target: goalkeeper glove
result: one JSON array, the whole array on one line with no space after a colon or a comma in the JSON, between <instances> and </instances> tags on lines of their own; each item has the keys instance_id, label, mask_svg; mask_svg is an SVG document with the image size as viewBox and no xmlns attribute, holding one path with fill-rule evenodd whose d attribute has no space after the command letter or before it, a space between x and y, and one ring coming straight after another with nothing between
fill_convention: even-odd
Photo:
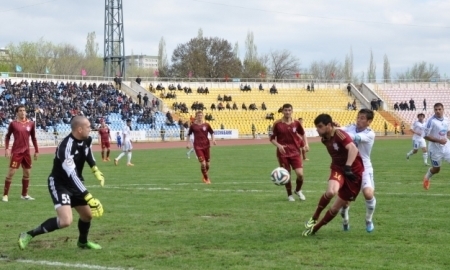
<instances>
[{"instance_id":1,"label":"goalkeeper glove","mask_svg":"<svg viewBox=\"0 0 450 270\"><path fill-rule=\"evenodd\" d=\"M344 168L344 173L346 178L350 181L354 182L356 180L356 176L354 174L351 169L351 166L345 165Z\"/></svg>"},{"instance_id":2,"label":"goalkeeper glove","mask_svg":"<svg viewBox=\"0 0 450 270\"><path fill-rule=\"evenodd\" d=\"M98 181L100 181L100 184L103 188L104 184L104 178L103 173L99 170L97 166L93 166L92 169L92 171Z\"/></svg>"},{"instance_id":3,"label":"goalkeeper glove","mask_svg":"<svg viewBox=\"0 0 450 270\"><path fill-rule=\"evenodd\" d=\"M99 200L94 198L93 197L89 192L84 198L91 210L92 216L95 217L101 217L103 214L103 207Z\"/></svg>"}]
</instances>

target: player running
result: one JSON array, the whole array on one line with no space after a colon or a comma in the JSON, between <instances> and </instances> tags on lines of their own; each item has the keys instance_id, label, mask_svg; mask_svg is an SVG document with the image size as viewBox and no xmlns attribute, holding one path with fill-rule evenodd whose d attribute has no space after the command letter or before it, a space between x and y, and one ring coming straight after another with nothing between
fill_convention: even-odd
<instances>
[{"instance_id":1,"label":"player running","mask_svg":"<svg viewBox=\"0 0 450 270\"><path fill-rule=\"evenodd\" d=\"M409 159L412 155L417 153L419 148L421 148L423 153L423 159L425 166L428 166L428 154L427 149L426 142L424 138L424 132L426 125L424 121L425 117L424 113L419 113L417 117L419 119L418 120L414 122L412 127L411 130L414 134L412 138L413 144L413 149L406 154L406 159L410 160Z\"/></svg>"},{"instance_id":2,"label":"player running","mask_svg":"<svg viewBox=\"0 0 450 270\"><path fill-rule=\"evenodd\" d=\"M442 103L436 103L434 106L435 115L428 119L424 133L424 139L430 142L429 144L429 148L431 163L432 168L429 168L423 179L423 187L427 190L429 189L431 177L435 174L439 173L442 161L443 160L450 162L450 143L447 138L449 131L449 127L450 123L448 118L444 116L444 108Z\"/></svg>"},{"instance_id":3,"label":"player running","mask_svg":"<svg viewBox=\"0 0 450 270\"><path fill-rule=\"evenodd\" d=\"M23 170L22 185L22 191L21 198L25 200L36 200L28 194L28 190L30 178L30 173L32 165L29 142L29 138L31 138L35 151L34 156L34 160L37 160L39 151L35 131L35 123L27 118L25 106L20 105L15 108L16 116L16 120L12 121L9 125L7 133L5 137L5 156L10 159L9 168L4 185L4 191L2 199L3 202L8 202L8 195L12 179L18 168L22 166ZM9 146L11 135L14 135L14 142L11 150L10 151Z\"/></svg>"},{"instance_id":4,"label":"player running","mask_svg":"<svg viewBox=\"0 0 450 270\"><path fill-rule=\"evenodd\" d=\"M292 111L293 109L291 104L283 104L282 109L283 117L275 122L272 129L272 134L270 138L271 143L277 147L276 155L280 166L291 172L291 168L296 172L296 187L294 191L301 201L306 199L302 192L302 186L304 181L302 160L300 152L301 142L303 140L305 149L309 148L306 136L303 128L299 121L292 119ZM292 185L290 180L285 186L288 197L288 201L296 201L292 195Z\"/></svg>"},{"instance_id":5,"label":"player running","mask_svg":"<svg viewBox=\"0 0 450 270\"><path fill-rule=\"evenodd\" d=\"M133 166L135 165L131 163L132 152L133 146L132 148L131 137L131 119L127 119L126 124L122 131L123 140L122 153L120 153L118 157L114 160L115 165L117 166L120 159L126 154L127 154L127 166Z\"/></svg>"},{"instance_id":6,"label":"player running","mask_svg":"<svg viewBox=\"0 0 450 270\"><path fill-rule=\"evenodd\" d=\"M110 156L110 144L111 136L109 127L106 125L104 120L102 118L99 129L98 130L100 140L102 161L110 161L109 154ZM106 150L106 157L105 154L105 148Z\"/></svg>"},{"instance_id":7,"label":"player running","mask_svg":"<svg viewBox=\"0 0 450 270\"><path fill-rule=\"evenodd\" d=\"M207 134L211 134L211 139L214 145L217 145L214 136L214 132L209 124L209 123L204 122L203 113L202 111L197 111L195 116L195 120L190 126L186 137L187 143L187 147L190 148L190 137L193 133L194 137L193 146L197 157L201 165L201 171L203 176L202 181L206 184L211 184L210 177L209 179L208 173L210 166L210 141Z\"/></svg>"},{"instance_id":8,"label":"player running","mask_svg":"<svg viewBox=\"0 0 450 270\"><path fill-rule=\"evenodd\" d=\"M331 172L329 178L327 191L321 197L318 205L314 214L305 224L306 230L301 234L304 236L309 236L314 234L323 226L329 223L337 214L342 207L346 205L348 201L354 201L360 192L362 183L362 176L364 169L363 162L358 152L358 149L348 134L344 131L334 127L331 116L327 114L320 114L314 121L318 133L321 137L321 141L326 147L331 159ZM317 223L321 213L337 193L338 196L331 207L326 213L324 217Z\"/></svg>"}]
</instances>

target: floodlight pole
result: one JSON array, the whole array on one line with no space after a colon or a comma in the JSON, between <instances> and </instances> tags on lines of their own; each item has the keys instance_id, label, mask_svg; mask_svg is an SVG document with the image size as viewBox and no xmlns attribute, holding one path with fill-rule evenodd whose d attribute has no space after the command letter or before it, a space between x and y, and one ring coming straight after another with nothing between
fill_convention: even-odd
<instances>
[{"instance_id":1,"label":"floodlight pole","mask_svg":"<svg viewBox=\"0 0 450 270\"><path fill-rule=\"evenodd\" d=\"M123 77L125 76L125 49L123 21L123 9L122 0L105 0L105 16L104 39L104 75L107 79L111 79L117 75Z\"/></svg>"}]
</instances>

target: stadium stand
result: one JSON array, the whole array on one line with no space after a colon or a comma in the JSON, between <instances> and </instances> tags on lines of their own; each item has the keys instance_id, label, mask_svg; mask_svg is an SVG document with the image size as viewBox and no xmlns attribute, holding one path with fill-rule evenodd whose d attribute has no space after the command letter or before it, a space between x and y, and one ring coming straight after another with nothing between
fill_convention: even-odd
<instances>
[{"instance_id":1,"label":"stadium stand","mask_svg":"<svg viewBox=\"0 0 450 270\"><path fill-rule=\"evenodd\" d=\"M417 118L417 114L422 112L428 118L434 114L433 109L433 105L438 102L444 104L445 113L446 117L450 117L450 84L445 82L439 83L400 83L378 84L372 86L375 92L382 96L384 100L388 102L388 107L390 112L398 116L403 121L409 124L413 123ZM406 102L408 106L411 99L415 101L416 110L404 109L406 110L394 110L394 104L397 103ZM426 102L426 110L424 110L423 102L425 98Z\"/></svg>"},{"instance_id":2,"label":"stadium stand","mask_svg":"<svg viewBox=\"0 0 450 270\"><path fill-rule=\"evenodd\" d=\"M209 121L214 129L220 129L222 126L227 129L238 129L240 134L251 134L251 127L253 123L256 127L257 133L264 134L268 134L269 126L274 122L268 116L272 115L275 120L281 118L282 114L278 112L280 107L285 103L289 103L293 105L294 109L294 118L303 118L305 128L314 128L313 120L320 113L329 113L335 120L344 125L355 122L357 111L353 110L348 110L347 104L355 101L342 89L316 89L312 92L304 89L278 89L278 94L271 94L269 90L260 91L257 89L250 91L242 91L239 89L210 89L207 95L198 93L195 89L189 95L182 92L177 93L176 99L166 99L166 102L173 102L171 108L176 111L175 103L185 103L191 112L177 112L182 119L189 119L192 114L192 105L195 102L201 102L205 108L205 114L211 114L215 120ZM212 103L217 108L219 107L219 94L223 99L224 96L231 97L230 105L237 104L238 110L228 109L211 109ZM384 132L384 118L376 113L376 117L373 125L374 129L379 132ZM255 104L257 109L252 111L249 108L251 104ZM394 130L392 124L388 123L389 130ZM266 110L262 110L262 105L263 101L267 108ZM242 109L243 102L246 106L247 110ZM222 105L226 107L226 102L222 101ZM357 109L361 107L357 101Z\"/></svg>"}]
</instances>

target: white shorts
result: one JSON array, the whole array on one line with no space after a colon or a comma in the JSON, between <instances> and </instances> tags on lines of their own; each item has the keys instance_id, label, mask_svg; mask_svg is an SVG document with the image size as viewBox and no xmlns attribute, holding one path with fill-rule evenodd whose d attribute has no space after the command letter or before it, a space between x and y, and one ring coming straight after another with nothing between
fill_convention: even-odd
<instances>
[{"instance_id":1,"label":"white shorts","mask_svg":"<svg viewBox=\"0 0 450 270\"><path fill-rule=\"evenodd\" d=\"M415 150L423 148L426 148L426 142L424 138L419 138L421 139L413 139L413 149Z\"/></svg>"},{"instance_id":2,"label":"white shorts","mask_svg":"<svg viewBox=\"0 0 450 270\"><path fill-rule=\"evenodd\" d=\"M444 160L449 163L450 163L450 146L448 142L445 146L437 149L434 146L433 148L430 144L429 150L429 154L431 161L432 168L433 167L441 167L442 161L443 160Z\"/></svg>"},{"instance_id":3,"label":"white shorts","mask_svg":"<svg viewBox=\"0 0 450 270\"><path fill-rule=\"evenodd\" d=\"M371 188L374 190L375 188L373 176L373 169L369 169L364 171L362 177L362 181L361 190L365 189L366 188Z\"/></svg>"},{"instance_id":4,"label":"white shorts","mask_svg":"<svg viewBox=\"0 0 450 270\"><path fill-rule=\"evenodd\" d=\"M133 149L131 141L127 140L129 141L125 141L122 146L122 151L131 151Z\"/></svg>"}]
</instances>

